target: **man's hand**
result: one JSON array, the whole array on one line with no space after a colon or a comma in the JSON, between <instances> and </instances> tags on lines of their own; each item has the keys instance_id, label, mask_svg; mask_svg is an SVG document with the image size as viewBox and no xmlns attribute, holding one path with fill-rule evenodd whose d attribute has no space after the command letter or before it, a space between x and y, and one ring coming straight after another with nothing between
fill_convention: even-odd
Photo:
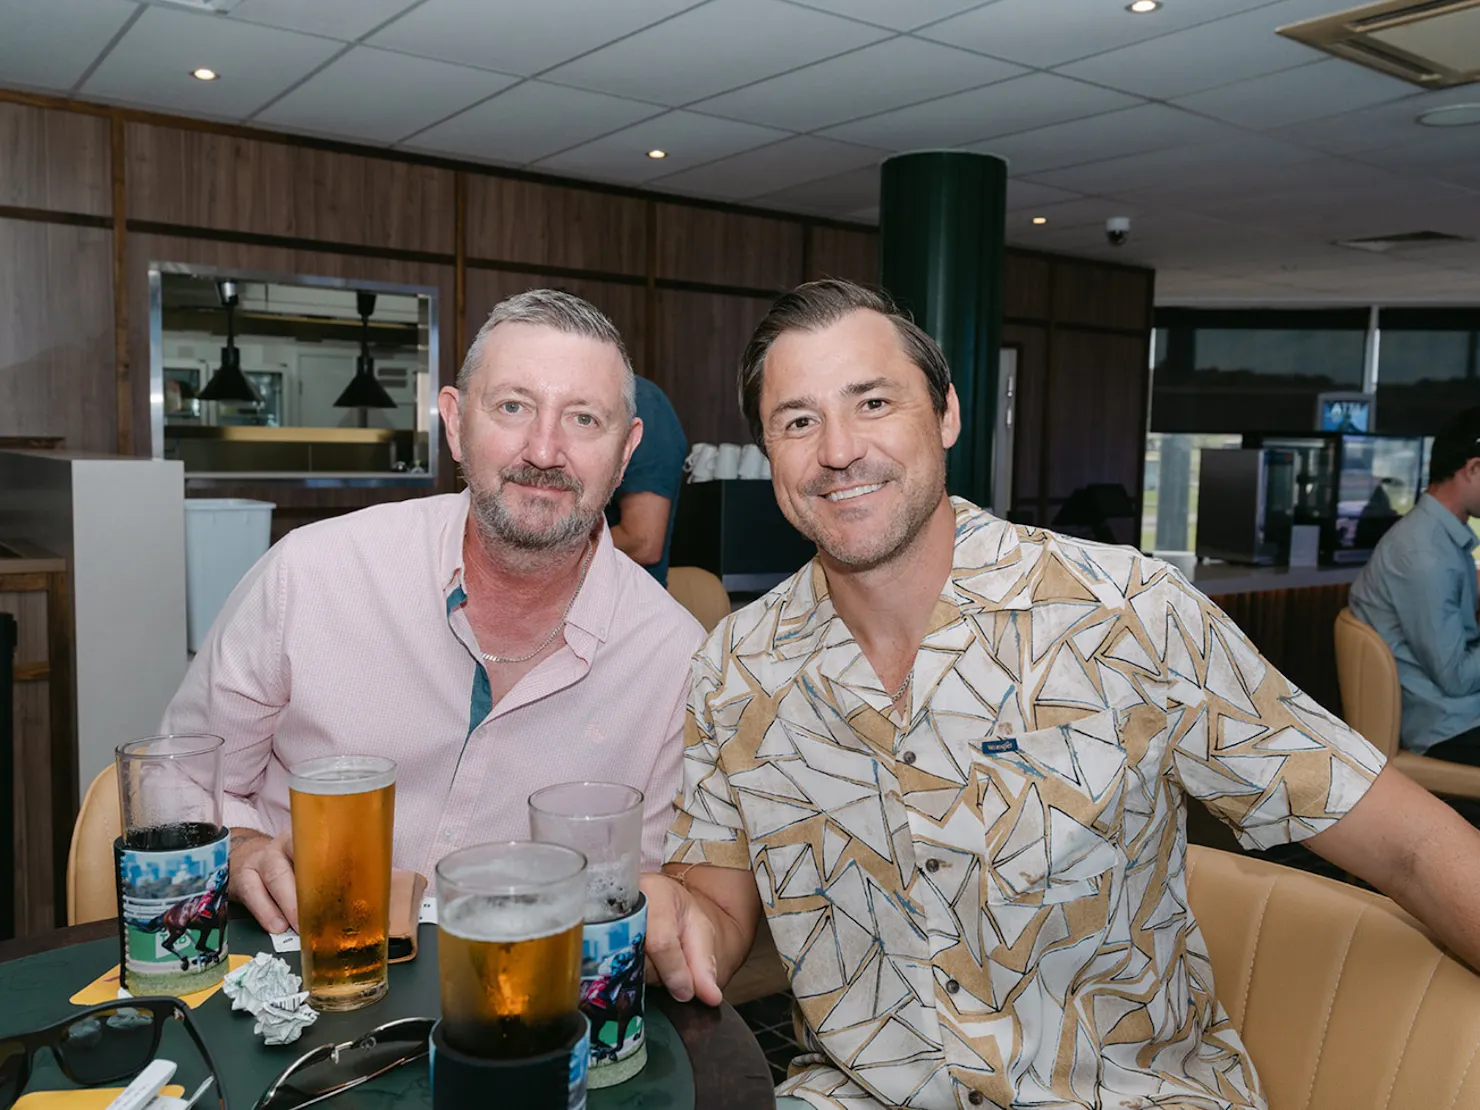
<instances>
[{"instance_id":1,"label":"man's hand","mask_svg":"<svg viewBox=\"0 0 1480 1110\"><path fill-rule=\"evenodd\" d=\"M274 934L299 927L294 870L287 852L286 836L270 837L255 829L233 828L231 838L229 895L232 899L246 906L264 930Z\"/></svg>"},{"instance_id":2,"label":"man's hand","mask_svg":"<svg viewBox=\"0 0 1480 1110\"><path fill-rule=\"evenodd\" d=\"M646 942L649 978L659 980L679 1002L695 998L709 1005L718 1005L723 998L721 989L748 956L762 909L754 878L749 870L704 865L670 864L671 873L641 875L641 887L648 900L648 928Z\"/></svg>"},{"instance_id":3,"label":"man's hand","mask_svg":"<svg viewBox=\"0 0 1480 1110\"><path fill-rule=\"evenodd\" d=\"M641 888L647 898L648 906L646 948L649 976L658 978L677 1001L687 1001L695 997L712 1007L723 1000L718 978L716 952L718 940L718 927L700 905L697 898L678 881L664 874L649 873L641 876Z\"/></svg>"}]
</instances>

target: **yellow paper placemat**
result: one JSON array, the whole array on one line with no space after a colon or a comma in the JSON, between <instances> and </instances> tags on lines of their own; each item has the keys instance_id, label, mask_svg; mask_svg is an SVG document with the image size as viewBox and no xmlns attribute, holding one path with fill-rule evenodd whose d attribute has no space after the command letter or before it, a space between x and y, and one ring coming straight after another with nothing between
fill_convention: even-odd
<instances>
[{"instance_id":1,"label":"yellow paper placemat","mask_svg":"<svg viewBox=\"0 0 1480 1110\"><path fill-rule=\"evenodd\" d=\"M13 1104L13 1110L104 1110L113 1099L126 1088L121 1087L39 1091L26 1094ZM182 1086L171 1084L161 1089L161 1094L173 1097L183 1097L184 1090Z\"/></svg>"},{"instance_id":2,"label":"yellow paper placemat","mask_svg":"<svg viewBox=\"0 0 1480 1110\"><path fill-rule=\"evenodd\" d=\"M76 1005L90 1005L117 1000L120 983L120 968L116 965L72 996L69 1001ZM191 1009L197 1008L222 988L219 982L212 987L181 997ZM228 956L229 971L233 971L249 962L251 957L244 955L232 954Z\"/></svg>"}]
</instances>

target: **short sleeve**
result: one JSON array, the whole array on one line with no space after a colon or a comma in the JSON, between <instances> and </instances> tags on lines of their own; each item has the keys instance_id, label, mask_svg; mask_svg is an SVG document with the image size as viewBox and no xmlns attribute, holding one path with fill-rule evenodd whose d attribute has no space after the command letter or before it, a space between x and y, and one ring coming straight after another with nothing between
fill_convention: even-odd
<instances>
[{"instance_id":1,"label":"short sleeve","mask_svg":"<svg viewBox=\"0 0 1480 1110\"><path fill-rule=\"evenodd\" d=\"M751 868L749 846L735 795L719 760L723 740L711 709L712 700L722 688L723 643L730 622L726 621L693 660L689 701L686 716L682 784L675 802L677 813L668 834L664 852L666 863L702 863L747 870Z\"/></svg>"},{"instance_id":2,"label":"short sleeve","mask_svg":"<svg viewBox=\"0 0 1480 1110\"><path fill-rule=\"evenodd\" d=\"M1251 642L1226 614L1169 568L1158 589L1164 601L1135 606L1151 641L1164 640L1163 663L1171 683L1168 704L1173 771L1185 790L1201 801L1233 830L1244 847L1257 850L1302 840L1329 828L1357 804L1385 764L1384 756L1368 741L1297 688L1263 658Z\"/></svg>"},{"instance_id":3,"label":"short sleeve","mask_svg":"<svg viewBox=\"0 0 1480 1110\"><path fill-rule=\"evenodd\" d=\"M676 501L681 488L688 447L681 425L666 398L653 387L658 396L650 396L645 383L638 392L639 403L638 414L644 422L642 439L629 462L617 491L617 496L648 492Z\"/></svg>"}]
</instances>

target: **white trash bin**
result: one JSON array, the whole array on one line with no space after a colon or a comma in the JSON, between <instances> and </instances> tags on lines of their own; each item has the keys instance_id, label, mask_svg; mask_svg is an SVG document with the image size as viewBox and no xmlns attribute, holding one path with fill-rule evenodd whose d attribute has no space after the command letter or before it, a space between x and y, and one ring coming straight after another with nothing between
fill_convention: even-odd
<instances>
[{"instance_id":1,"label":"white trash bin","mask_svg":"<svg viewBox=\"0 0 1480 1110\"><path fill-rule=\"evenodd\" d=\"M187 582L187 649L192 654L198 652L219 612L240 580L270 546L271 520L275 503L245 499L186 498L184 502Z\"/></svg>"}]
</instances>

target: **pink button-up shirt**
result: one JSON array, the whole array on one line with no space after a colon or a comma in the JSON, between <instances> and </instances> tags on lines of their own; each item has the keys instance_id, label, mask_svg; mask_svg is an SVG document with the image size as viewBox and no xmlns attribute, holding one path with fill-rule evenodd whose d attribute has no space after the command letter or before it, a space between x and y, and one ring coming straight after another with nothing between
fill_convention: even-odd
<instances>
[{"instance_id":1,"label":"pink button-up shirt","mask_svg":"<svg viewBox=\"0 0 1480 1110\"><path fill-rule=\"evenodd\" d=\"M544 785L571 780L618 781L645 792L644 867L656 869L681 775L682 735L690 660L704 630L649 574L615 549L604 526L584 584L569 613L562 646L525 675L496 708L464 613L462 546L469 501L465 492L382 505L294 530L264 556L232 593L164 716L165 732L207 732L225 737L226 823L276 834L290 829L288 767L304 759L335 753L380 755L397 761L394 864L430 876L439 858L462 845L529 837L526 797Z\"/></svg>"}]
</instances>

